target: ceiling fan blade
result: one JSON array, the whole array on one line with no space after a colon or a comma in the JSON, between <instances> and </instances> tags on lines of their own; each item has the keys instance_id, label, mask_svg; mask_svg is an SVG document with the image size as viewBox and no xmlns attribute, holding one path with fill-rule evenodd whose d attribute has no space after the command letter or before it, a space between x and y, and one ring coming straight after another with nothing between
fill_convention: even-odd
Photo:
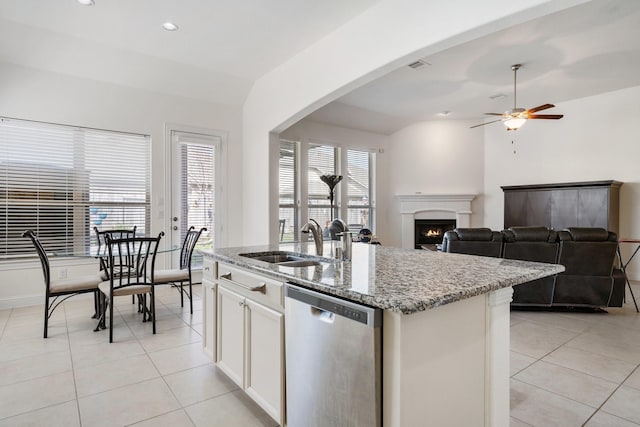
<instances>
[{"instance_id":1,"label":"ceiling fan blade","mask_svg":"<svg viewBox=\"0 0 640 427\"><path fill-rule=\"evenodd\" d=\"M528 116L528 119L559 119L563 118L563 115L561 114L547 114L537 115L533 114Z\"/></svg>"},{"instance_id":2,"label":"ceiling fan blade","mask_svg":"<svg viewBox=\"0 0 640 427\"><path fill-rule=\"evenodd\" d=\"M469 128L474 128L486 125L492 123L497 122L503 120L501 119L497 119L499 120L495 120L488 122L477 125L472 126Z\"/></svg>"},{"instance_id":3,"label":"ceiling fan blade","mask_svg":"<svg viewBox=\"0 0 640 427\"><path fill-rule=\"evenodd\" d=\"M536 107L526 110L526 113L535 113L535 112L551 108L555 107L555 105L551 104L546 104Z\"/></svg>"}]
</instances>

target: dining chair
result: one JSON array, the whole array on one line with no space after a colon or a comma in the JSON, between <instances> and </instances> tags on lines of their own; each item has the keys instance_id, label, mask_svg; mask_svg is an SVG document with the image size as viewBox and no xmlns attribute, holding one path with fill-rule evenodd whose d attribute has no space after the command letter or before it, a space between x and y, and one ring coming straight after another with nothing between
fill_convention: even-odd
<instances>
[{"instance_id":1,"label":"dining chair","mask_svg":"<svg viewBox=\"0 0 640 427\"><path fill-rule=\"evenodd\" d=\"M201 234L208 229L204 227L199 230L195 230L195 226L191 226L188 230L182 245L180 256L180 267L176 269L157 270L155 273L154 285L162 285L169 284L179 290L181 299L181 307L184 307L184 295L188 296L190 304L190 313L193 314L192 281L192 273L191 262L194 249ZM189 284L188 292L184 289L185 282Z\"/></svg>"},{"instance_id":2,"label":"dining chair","mask_svg":"<svg viewBox=\"0 0 640 427\"><path fill-rule=\"evenodd\" d=\"M48 322L55 309L63 302L67 299L78 294L89 293L94 293L94 307L97 313L98 307L97 300L98 286L101 281L99 274L81 276L72 278L56 280L52 280L49 259L40 241L35 233L31 230L26 230L21 237L27 237L32 241L41 262L44 278L45 288L44 333L43 338L48 338Z\"/></svg>"},{"instance_id":3,"label":"dining chair","mask_svg":"<svg viewBox=\"0 0 640 427\"><path fill-rule=\"evenodd\" d=\"M137 226L135 226L131 229L118 228L116 229L107 229L99 230L97 226L94 226L94 229L98 246L98 254L102 251L106 251L106 237L108 236L114 239L120 239L125 238L136 237L136 232ZM108 269L106 262L108 258L104 257L100 257L101 265L101 270L107 271Z\"/></svg>"},{"instance_id":4,"label":"dining chair","mask_svg":"<svg viewBox=\"0 0 640 427\"><path fill-rule=\"evenodd\" d=\"M95 331L105 327L105 320L107 307L109 311L109 343L113 342L113 298L119 296L139 295L142 303L143 322L151 320L153 324L153 334L156 334L154 287L153 289L155 261L159 243L164 233L162 232L156 237L133 237L113 239L107 234L106 239L108 254L108 280L99 283L98 288L100 292L100 318ZM147 293L150 297L149 306L147 308L146 300Z\"/></svg>"}]
</instances>

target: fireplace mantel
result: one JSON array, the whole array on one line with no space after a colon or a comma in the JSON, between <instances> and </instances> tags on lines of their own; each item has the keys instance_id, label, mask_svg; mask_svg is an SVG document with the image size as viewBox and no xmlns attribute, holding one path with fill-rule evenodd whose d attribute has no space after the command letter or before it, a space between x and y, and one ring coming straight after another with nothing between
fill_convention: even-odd
<instances>
[{"instance_id":1,"label":"fireplace mantel","mask_svg":"<svg viewBox=\"0 0 640 427\"><path fill-rule=\"evenodd\" d=\"M402 247L409 249L414 248L414 225L415 219L456 219L457 227L470 227L470 217L472 213L471 206L471 202L477 196L474 194L408 194L404 195L395 195L398 200L402 223Z\"/></svg>"}]
</instances>

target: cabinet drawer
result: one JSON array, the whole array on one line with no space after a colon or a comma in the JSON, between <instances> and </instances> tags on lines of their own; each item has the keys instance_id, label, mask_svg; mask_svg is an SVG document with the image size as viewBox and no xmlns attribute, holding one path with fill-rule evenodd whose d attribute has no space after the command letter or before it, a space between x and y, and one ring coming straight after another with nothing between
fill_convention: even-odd
<instances>
[{"instance_id":1,"label":"cabinet drawer","mask_svg":"<svg viewBox=\"0 0 640 427\"><path fill-rule=\"evenodd\" d=\"M207 257L203 257L203 265L202 274L203 280L213 283L215 278L217 275L216 269L217 263L212 259Z\"/></svg>"},{"instance_id":2,"label":"cabinet drawer","mask_svg":"<svg viewBox=\"0 0 640 427\"><path fill-rule=\"evenodd\" d=\"M218 265L219 283L223 284L229 288L242 295L255 301L283 311L283 303L284 299L282 283L272 279L226 264L221 263Z\"/></svg>"}]
</instances>

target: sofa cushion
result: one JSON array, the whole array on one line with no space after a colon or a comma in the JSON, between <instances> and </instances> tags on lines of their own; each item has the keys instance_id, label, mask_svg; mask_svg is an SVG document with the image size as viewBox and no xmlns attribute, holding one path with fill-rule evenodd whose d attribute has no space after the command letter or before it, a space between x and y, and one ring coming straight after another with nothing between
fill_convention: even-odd
<instances>
[{"instance_id":1,"label":"sofa cushion","mask_svg":"<svg viewBox=\"0 0 640 427\"><path fill-rule=\"evenodd\" d=\"M557 234L554 230L541 226L516 226L503 231L507 242L525 241L528 242L543 242L554 243L557 239Z\"/></svg>"},{"instance_id":2,"label":"sofa cushion","mask_svg":"<svg viewBox=\"0 0 640 427\"><path fill-rule=\"evenodd\" d=\"M488 241L493 241L493 233L491 229L487 228L457 228L453 231L458 235L459 240Z\"/></svg>"},{"instance_id":3,"label":"sofa cushion","mask_svg":"<svg viewBox=\"0 0 640 427\"><path fill-rule=\"evenodd\" d=\"M610 241L611 234L615 235L615 233L610 233L610 232L603 228L572 227L565 229L569 234L573 241Z\"/></svg>"}]
</instances>

